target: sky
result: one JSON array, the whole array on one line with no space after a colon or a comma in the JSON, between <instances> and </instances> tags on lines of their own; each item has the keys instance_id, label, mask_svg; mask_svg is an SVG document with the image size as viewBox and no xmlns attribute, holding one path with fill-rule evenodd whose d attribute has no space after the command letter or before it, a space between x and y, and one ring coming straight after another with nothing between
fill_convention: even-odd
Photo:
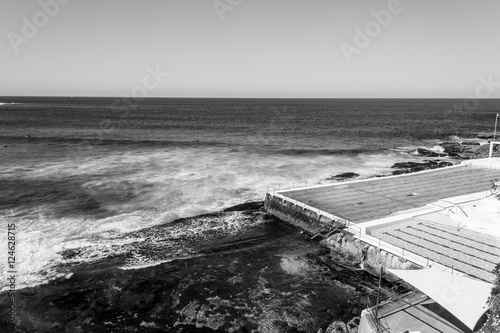
<instances>
[{"instance_id":1,"label":"sky","mask_svg":"<svg viewBox=\"0 0 500 333\"><path fill-rule=\"evenodd\" d=\"M481 90L481 96L500 98L500 0L376 0L39 0L0 0L0 95L7 96L99 96L194 97L405 98L465 98L474 94L478 85L485 80L491 82Z\"/></svg>"}]
</instances>

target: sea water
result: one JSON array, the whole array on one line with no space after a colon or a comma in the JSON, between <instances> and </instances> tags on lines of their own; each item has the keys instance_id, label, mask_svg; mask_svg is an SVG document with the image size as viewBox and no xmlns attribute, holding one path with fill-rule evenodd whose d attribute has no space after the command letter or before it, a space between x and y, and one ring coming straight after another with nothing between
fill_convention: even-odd
<instances>
[{"instance_id":1,"label":"sea water","mask_svg":"<svg viewBox=\"0 0 500 333\"><path fill-rule=\"evenodd\" d=\"M365 177L391 173L393 163L419 158L414 154L417 147L434 148L439 142L473 136L476 132L493 131L495 113L500 112L500 102L496 100L481 100L477 109L465 111L454 107L461 100L408 99L147 99L129 104L114 98L17 98L1 98L0 113L0 220L5 229L0 238L5 245L8 223L16 226L16 255L18 275L18 288L40 284L58 276L63 251L82 246L119 245L127 242L120 235L146 228L169 223L179 218L203 214L248 201L263 200L267 190L327 183L326 178L342 172L353 171ZM6 251L0 251L0 268L2 275L7 271Z\"/></svg>"}]
</instances>

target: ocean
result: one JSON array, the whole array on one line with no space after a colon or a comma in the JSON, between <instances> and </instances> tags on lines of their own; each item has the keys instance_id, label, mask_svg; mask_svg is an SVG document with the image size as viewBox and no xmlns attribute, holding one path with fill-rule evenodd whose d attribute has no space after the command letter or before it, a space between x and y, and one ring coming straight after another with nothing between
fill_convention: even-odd
<instances>
[{"instance_id":1,"label":"ocean","mask_svg":"<svg viewBox=\"0 0 500 333\"><path fill-rule=\"evenodd\" d=\"M477 108L464 110L462 100L438 99L173 99L152 98L133 102L112 98L0 97L0 219L2 225L16 224L16 248L17 288L32 287L62 276L70 276L76 261L67 253L79 249L78 264L96 262L123 248L127 244L146 237L136 233L153 227L166 226L178 219L213 212L241 203L263 200L267 190L272 189L327 183L326 178L342 172L357 172L364 178L391 173L391 166L396 162L425 159L414 154L418 147L437 149L440 142L472 137L479 132L493 132L495 113L500 112L500 100L481 100ZM199 252L180 244L175 251L166 255L120 262L120 267L130 269L200 256ZM215 227L212 222L167 231L178 236L205 234ZM244 221L236 219L222 222L232 237L248 231ZM7 272L7 254L3 249L0 253L0 271ZM259 237L277 232L275 227L259 231ZM7 227L0 237L6 245Z\"/></svg>"},{"instance_id":2,"label":"ocean","mask_svg":"<svg viewBox=\"0 0 500 333\"><path fill-rule=\"evenodd\" d=\"M0 105L0 146L2 151L0 163L0 219L15 223L19 229L18 248L21 261L21 285L30 285L44 281L59 258L57 253L66 247L108 234L126 232L171 222L176 219L210 212L248 201L262 200L268 188L321 183L328 177L343 172L352 171L367 177L389 172L393 163L415 158L412 154L416 147L433 147L439 142L458 137L469 137L480 131L492 131L495 112L500 112L500 100L481 100L477 110L464 111L454 109L461 100L410 99L147 99L130 105L114 98L2 98L7 104Z\"/></svg>"}]
</instances>

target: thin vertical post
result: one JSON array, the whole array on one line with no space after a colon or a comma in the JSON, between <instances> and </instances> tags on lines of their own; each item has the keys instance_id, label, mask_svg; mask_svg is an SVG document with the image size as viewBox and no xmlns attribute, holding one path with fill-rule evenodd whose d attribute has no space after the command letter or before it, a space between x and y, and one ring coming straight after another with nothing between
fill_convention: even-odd
<instances>
[{"instance_id":1,"label":"thin vertical post","mask_svg":"<svg viewBox=\"0 0 500 333\"><path fill-rule=\"evenodd\" d=\"M305 187L307 187L307 179L305 182Z\"/></svg>"},{"instance_id":2,"label":"thin vertical post","mask_svg":"<svg viewBox=\"0 0 500 333\"><path fill-rule=\"evenodd\" d=\"M495 127L493 140L494 142L496 138L497 124L499 116L498 112L496 115L495 123Z\"/></svg>"},{"instance_id":3,"label":"thin vertical post","mask_svg":"<svg viewBox=\"0 0 500 333\"><path fill-rule=\"evenodd\" d=\"M376 309L375 316L376 321L378 324L378 318L379 302L380 296L381 282L383 270L383 266L380 267L380 272L378 284L377 297Z\"/></svg>"}]
</instances>

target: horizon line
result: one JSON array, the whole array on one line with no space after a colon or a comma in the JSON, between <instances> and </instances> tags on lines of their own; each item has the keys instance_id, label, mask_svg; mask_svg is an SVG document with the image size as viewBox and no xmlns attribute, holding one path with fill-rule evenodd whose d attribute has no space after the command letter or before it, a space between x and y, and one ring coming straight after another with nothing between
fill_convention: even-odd
<instances>
[{"instance_id":1,"label":"horizon line","mask_svg":"<svg viewBox=\"0 0 500 333\"><path fill-rule=\"evenodd\" d=\"M4 96L0 96L0 99L5 98L107 98L143 100L150 99L312 99L310 100L319 99L470 99L466 97L241 97L213 96L178 96L158 97L160 96L140 97L107 96L73 95L9 95ZM473 97L479 100L493 100L500 99L500 97Z\"/></svg>"}]
</instances>

